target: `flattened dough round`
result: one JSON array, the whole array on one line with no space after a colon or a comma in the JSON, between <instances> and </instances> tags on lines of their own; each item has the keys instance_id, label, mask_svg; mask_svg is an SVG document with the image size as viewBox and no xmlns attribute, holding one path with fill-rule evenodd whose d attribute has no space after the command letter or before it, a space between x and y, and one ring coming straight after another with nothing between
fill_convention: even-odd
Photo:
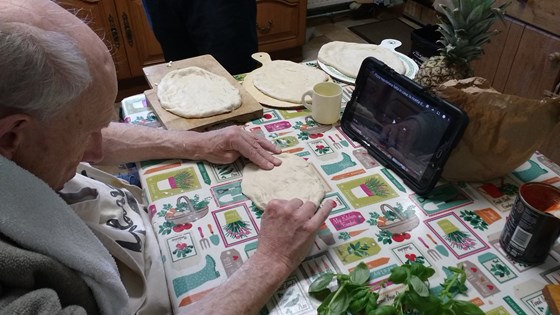
<instances>
[{"instance_id":1,"label":"flattened dough round","mask_svg":"<svg viewBox=\"0 0 560 315\"><path fill-rule=\"evenodd\" d=\"M284 199L289 200L294 198L298 198L304 201L311 201L319 205L326 193L321 177L309 163L301 157L291 154L284 154L275 156L282 160L282 164L270 170L264 170L252 163L245 166L241 185L242 191L259 209L265 210L267 203L273 199Z\"/></svg>"},{"instance_id":2,"label":"flattened dough round","mask_svg":"<svg viewBox=\"0 0 560 315\"><path fill-rule=\"evenodd\" d=\"M232 85L227 79L198 67L188 67L181 69L172 71L165 75L158 85L157 93L161 106L168 111L180 116L187 118L199 118L208 117L224 113L230 112L240 107L242 102L239 90Z\"/></svg>"},{"instance_id":3,"label":"flattened dough round","mask_svg":"<svg viewBox=\"0 0 560 315\"><path fill-rule=\"evenodd\" d=\"M318 60L325 64L333 67L345 75L354 78L356 78L363 60L369 56L373 56L386 64L400 74L406 73L406 68L404 64L397 55L387 48L372 44L366 44L346 42L334 41L323 45L318 52Z\"/></svg>"},{"instance_id":4,"label":"flattened dough round","mask_svg":"<svg viewBox=\"0 0 560 315\"><path fill-rule=\"evenodd\" d=\"M319 69L285 60L276 60L265 64L252 72L253 80L253 85L262 93L275 99L299 104L304 93L312 89L314 85L328 80L328 75Z\"/></svg>"}]
</instances>

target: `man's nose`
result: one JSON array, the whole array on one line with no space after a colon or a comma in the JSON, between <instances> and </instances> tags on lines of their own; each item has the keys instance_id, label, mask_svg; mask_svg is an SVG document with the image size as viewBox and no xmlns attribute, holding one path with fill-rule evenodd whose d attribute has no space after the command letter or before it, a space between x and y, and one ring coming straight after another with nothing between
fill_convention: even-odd
<instances>
[{"instance_id":1,"label":"man's nose","mask_svg":"<svg viewBox=\"0 0 560 315\"><path fill-rule=\"evenodd\" d=\"M83 154L82 161L87 162L94 164L101 161L103 158L102 142L102 138L101 131L92 135L89 140L86 149Z\"/></svg>"}]
</instances>

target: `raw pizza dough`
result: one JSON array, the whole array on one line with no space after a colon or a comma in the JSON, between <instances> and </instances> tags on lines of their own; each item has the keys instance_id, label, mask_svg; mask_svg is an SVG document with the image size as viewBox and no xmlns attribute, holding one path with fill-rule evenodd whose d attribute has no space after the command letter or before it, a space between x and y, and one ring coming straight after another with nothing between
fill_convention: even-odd
<instances>
[{"instance_id":1,"label":"raw pizza dough","mask_svg":"<svg viewBox=\"0 0 560 315\"><path fill-rule=\"evenodd\" d=\"M224 113L230 112L240 107L242 102L239 90L232 85L226 78L207 71L201 68L194 66L168 72L158 85L157 94L162 108L177 115L187 118L199 118L208 117Z\"/></svg>"},{"instance_id":2,"label":"raw pizza dough","mask_svg":"<svg viewBox=\"0 0 560 315\"><path fill-rule=\"evenodd\" d=\"M356 78L363 60L368 57L372 56L380 60L400 74L406 73L406 68L404 64L396 54L387 48L372 44L366 44L334 41L326 44L321 47L318 53L318 60L325 64L333 67L345 75L352 78Z\"/></svg>"},{"instance_id":3,"label":"raw pizza dough","mask_svg":"<svg viewBox=\"0 0 560 315\"><path fill-rule=\"evenodd\" d=\"M294 198L298 198L304 201L312 201L318 206L326 194L326 190L320 176L315 170L312 165L302 158L296 155L284 153L276 156L282 160L282 164L270 170L264 170L251 163L244 167L242 181L241 185L242 191L259 209L265 210L267 203L273 199L281 199L290 200Z\"/></svg>"},{"instance_id":4,"label":"raw pizza dough","mask_svg":"<svg viewBox=\"0 0 560 315\"><path fill-rule=\"evenodd\" d=\"M275 99L299 104L304 93L312 89L315 84L327 81L329 76L320 69L310 67L305 65L283 60L276 60L265 64L252 72L253 84L260 92Z\"/></svg>"}]
</instances>

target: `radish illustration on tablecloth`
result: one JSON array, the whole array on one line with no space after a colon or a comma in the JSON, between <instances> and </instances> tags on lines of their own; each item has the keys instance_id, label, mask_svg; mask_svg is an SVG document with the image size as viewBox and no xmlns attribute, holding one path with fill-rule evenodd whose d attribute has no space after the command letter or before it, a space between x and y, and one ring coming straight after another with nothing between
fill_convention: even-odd
<instances>
[{"instance_id":1,"label":"radish illustration on tablecloth","mask_svg":"<svg viewBox=\"0 0 560 315\"><path fill-rule=\"evenodd\" d=\"M236 209L225 211L224 216L227 224L222 227L224 231L227 236L236 239L240 239L246 237L252 233L250 226L247 222L243 221Z\"/></svg>"},{"instance_id":2,"label":"radish illustration on tablecloth","mask_svg":"<svg viewBox=\"0 0 560 315\"><path fill-rule=\"evenodd\" d=\"M445 235L444 238L451 246L459 249L466 250L472 249L476 247L477 243L475 238L472 238L469 232L459 230L449 219L443 219L437 222L437 223L443 231Z\"/></svg>"}]
</instances>

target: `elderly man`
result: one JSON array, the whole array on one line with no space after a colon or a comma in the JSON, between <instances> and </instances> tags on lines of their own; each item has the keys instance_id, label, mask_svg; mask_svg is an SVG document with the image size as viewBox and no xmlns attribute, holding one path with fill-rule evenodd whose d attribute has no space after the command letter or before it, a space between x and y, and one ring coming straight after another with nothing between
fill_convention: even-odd
<instances>
[{"instance_id":1,"label":"elderly man","mask_svg":"<svg viewBox=\"0 0 560 315\"><path fill-rule=\"evenodd\" d=\"M2 0L0 6L0 202L0 313L18 314L37 313L165 314L171 312L159 250L148 218L129 190L117 181L81 162L120 162L162 158L204 159L216 163L231 163L241 155L265 169L270 169L281 162L270 153L279 153L278 149L264 139L259 139L237 127L202 133L158 130L112 123L114 100L117 92L115 69L110 55L102 41L81 21L49 0ZM316 232L333 207L329 204L318 208L312 203L295 199L270 201L262 218L258 249L231 278L192 306L190 313L248 314L257 313L276 289L302 260L311 246Z\"/></svg>"}]
</instances>

